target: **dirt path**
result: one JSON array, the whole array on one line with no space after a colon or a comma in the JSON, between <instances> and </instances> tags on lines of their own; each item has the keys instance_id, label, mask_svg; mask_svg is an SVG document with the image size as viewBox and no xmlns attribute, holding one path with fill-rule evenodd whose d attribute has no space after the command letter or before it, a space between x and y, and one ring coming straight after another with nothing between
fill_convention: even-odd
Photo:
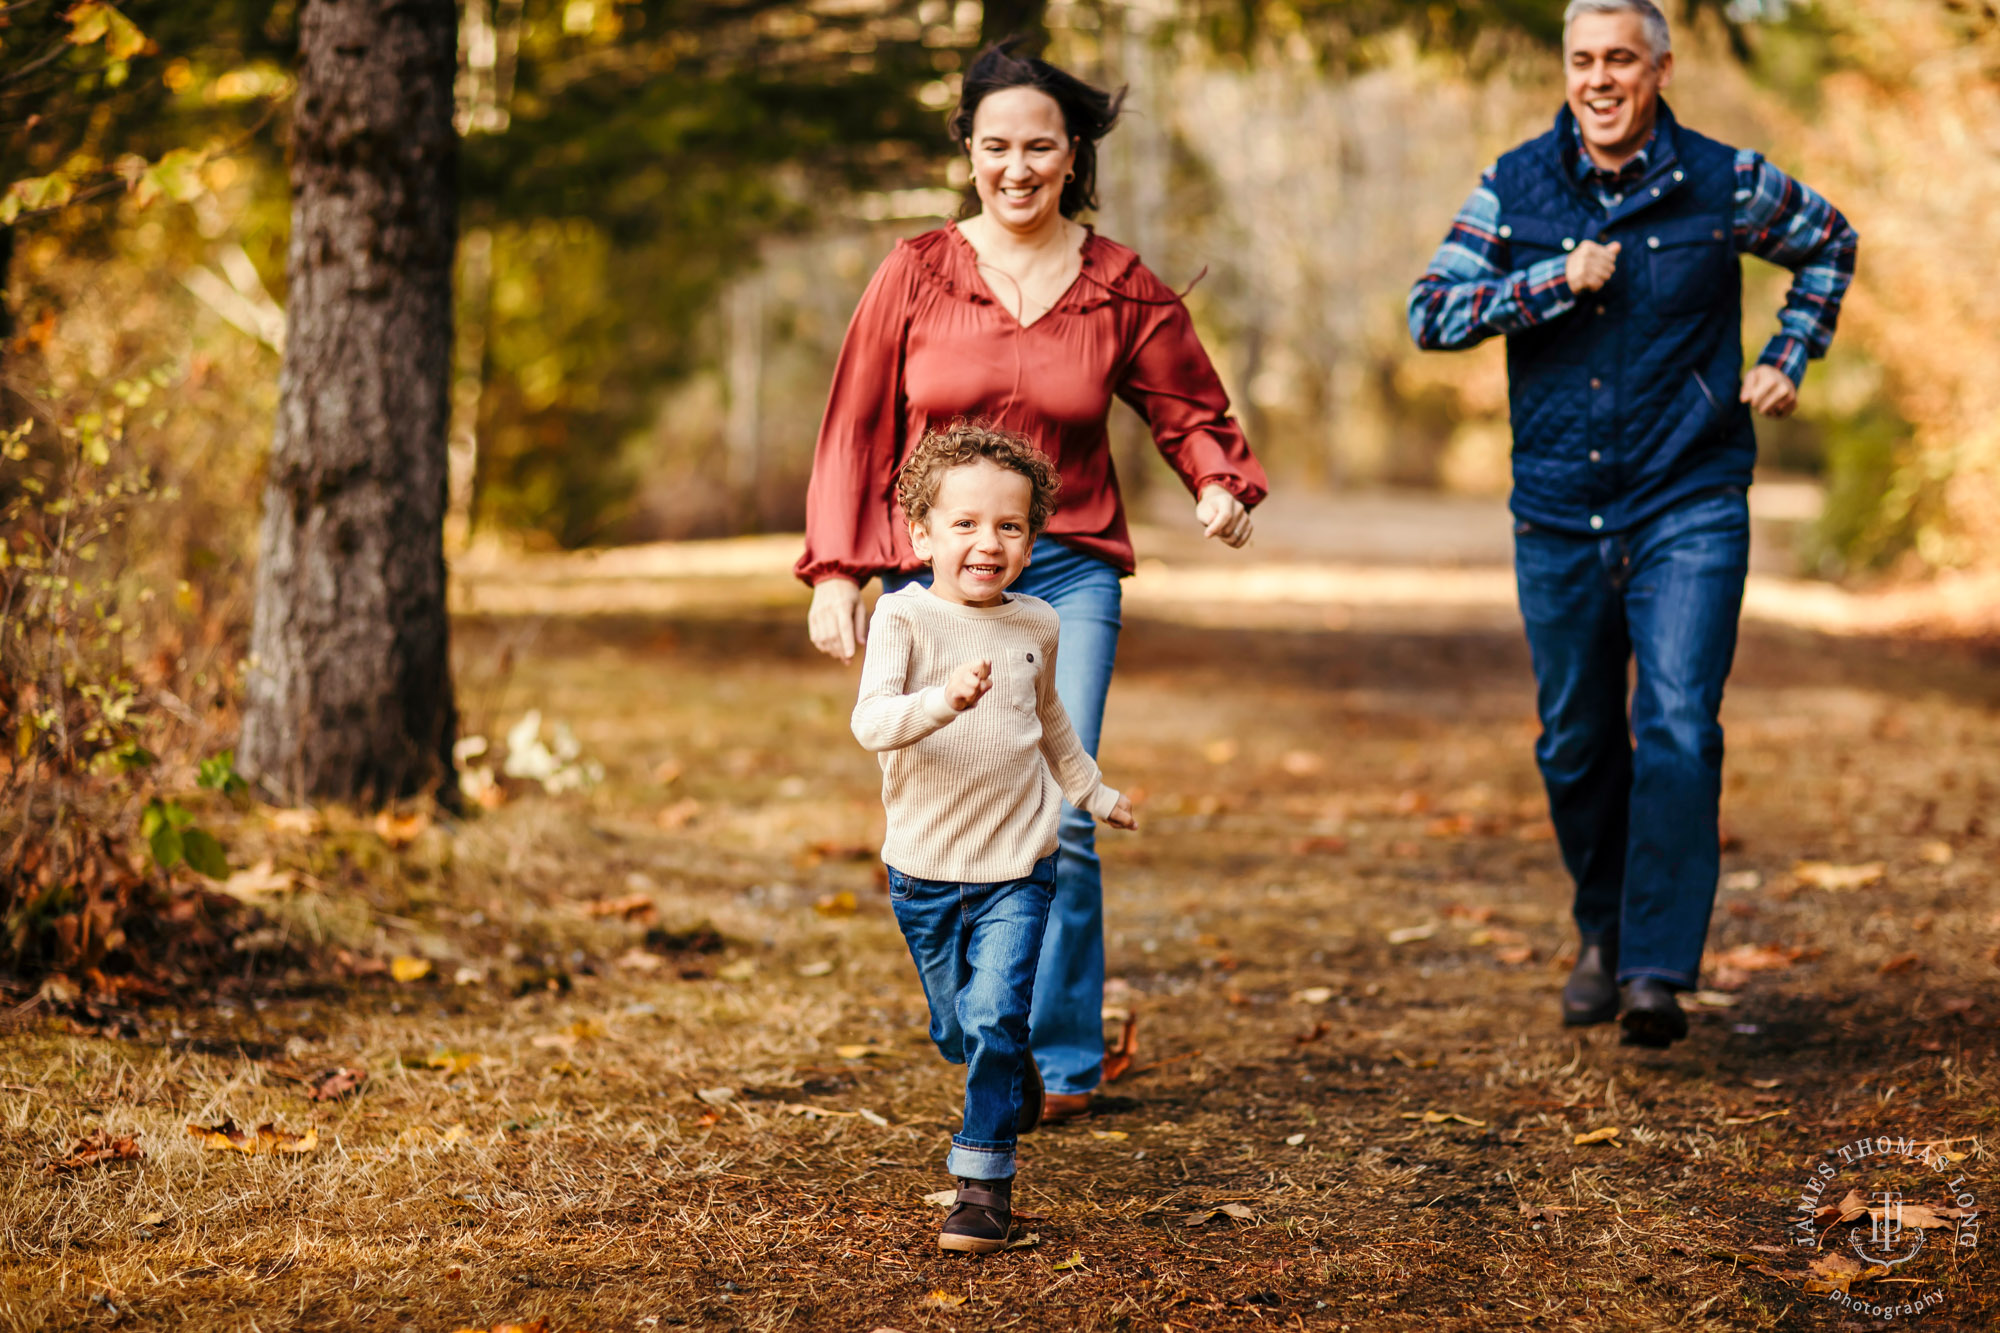
<instances>
[{"instance_id":1,"label":"dirt path","mask_svg":"<svg viewBox=\"0 0 2000 1333\"><path fill-rule=\"evenodd\" d=\"M1519 633L1487 611L1355 610L1332 630L1323 607L1212 605L1131 616L1106 731L1106 774L1144 791L1141 835L1105 835L1113 1009L1137 1018L1138 1054L1091 1119L1026 1143L1022 1200L1036 1244L983 1261L938 1255L932 1204L958 1092L924 1040L922 999L877 883L875 765L845 733L853 677L805 653L793 593L689 579L675 610L641 620L467 619L458 630L468 730L491 732L532 707L569 724L607 779L588 794L532 795L394 850L351 820L309 835L246 820L233 851L301 874L269 907L280 931L366 956L428 958L424 980L297 975L247 952L282 990L219 1011L153 1014L126 1040L31 1023L1 1045L0 1327L452 1329L545 1318L557 1329L1617 1329L1873 1327L1803 1290L1809 1256L1785 1230L1802 1183L1824 1161L1871 1188L1830 1150L1867 1135L1950 1141L1968 1190L2000 1195L1993 1157L2000 984L1994 793L2000 789L2000 677L1975 652L1752 626L1730 694L1724 890L1692 1038L1666 1054L1628 1051L1604 1030L1566 1034L1552 1018L1571 934L1531 759L1530 685ZM2000 1323L1994 1244L1946 1225L1912 1264L1853 1286L1857 1295L1945 1293L1926 1327L1980 1329ZM207 1148L184 1128L223 1119L318 1131L312 1152L250 1156ZM137 1137L143 1161L51 1177L43 1164L96 1127ZM359 1094L316 1106L293 1077L338 1064L369 1073ZM1797 862L1882 867L1859 888L1810 887Z\"/></svg>"}]
</instances>

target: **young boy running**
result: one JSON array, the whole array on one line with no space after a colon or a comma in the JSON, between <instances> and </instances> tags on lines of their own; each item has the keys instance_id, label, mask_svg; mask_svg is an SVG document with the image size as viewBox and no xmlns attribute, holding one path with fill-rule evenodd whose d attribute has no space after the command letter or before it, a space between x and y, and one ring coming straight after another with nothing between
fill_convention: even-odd
<instances>
[{"instance_id":1,"label":"young boy running","mask_svg":"<svg viewBox=\"0 0 2000 1333\"><path fill-rule=\"evenodd\" d=\"M892 905L920 974L931 1013L931 1036L947 1061L968 1065L962 1122L945 1162L959 1188L938 1240L942 1249L985 1254L1003 1249L1009 1237L1016 1137L1039 1121L1043 1093L1029 1050L1029 1007L1056 870L1057 828L1062 798L1119 828L1137 827L1129 800L1108 786L1076 737L1053 686L1060 620L1043 600L1005 591L1026 568L1035 538L1053 514L1058 477L1052 465L1021 436L977 424L959 423L924 437L898 474L897 493L917 556L931 562L932 582L884 595L875 608L852 730L863 746L880 755L887 820L885 847Z\"/></svg>"}]
</instances>

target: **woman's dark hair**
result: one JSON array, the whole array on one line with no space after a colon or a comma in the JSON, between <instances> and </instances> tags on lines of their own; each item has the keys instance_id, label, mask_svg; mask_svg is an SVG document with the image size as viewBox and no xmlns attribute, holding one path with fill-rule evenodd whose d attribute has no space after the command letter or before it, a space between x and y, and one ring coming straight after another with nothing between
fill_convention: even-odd
<instances>
[{"instance_id":1,"label":"woman's dark hair","mask_svg":"<svg viewBox=\"0 0 2000 1333\"><path fill-rule=\"evenodd\" d=\"M963 151L969 151L976 109L988 95L1011 88L1028 87L1044 93L1057 103L1074 148L1074 178L1065 183L1058 208L1068 219L1096 206L1097 143L1115 126L1126 94L1124 87L1110 94L1039 58L1014 54L1018 39L1011 38L981 50L964 78L959 102L948 123L952 140ZM969 183L958 216L966 219L981 211L975 183Z\"/></svg>"}]
</instances>

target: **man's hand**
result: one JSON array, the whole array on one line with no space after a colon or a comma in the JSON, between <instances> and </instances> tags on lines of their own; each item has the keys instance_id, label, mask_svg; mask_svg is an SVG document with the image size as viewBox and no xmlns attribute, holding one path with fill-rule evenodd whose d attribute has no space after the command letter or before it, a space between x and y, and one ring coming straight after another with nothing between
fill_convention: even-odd
<instances>
[{"instance_id":1,"label":"man's hand","mask_svg":"<svg viewBox=\"0 0 2000 1333\"><path fill-rule=\"evenodd\" d=\"M1105 822L1113 827L1126 830L1136 830L1138 826L1133 806L1129 796L1121 793L1113 809L1105 818Z\"/></svg>"},{"instance_id":2,"label":"man's hand","mask_svg":"<svg viewBox=\"0 0 2000 1333\"><path fill-rule=\"evenodd\" d=\"M1195 509L1196 518L1203 526L1205 536L1219 539L1232 548L1240 548L1249 540L1252 533L1252 523L1249 512L1237 497L1219 484L1210 484L1202 490Z\"/></svg>"},{"instance_id":3,"label":"man's hand","mask_svg":"<svg viewBox=\"0 0 2000 1333\"><path fill-rule=\"evenodd\" d=\"M962 712L974 706L992 687L992 665L987 659L967 663L955 670L945 686L947 701L956 712Z\"/></svg>"},{"instance_id":4,"label":"man's hand","mask_svg":"<svg viewBox=\"0 0 2000 1333\"><path fill-rule=\"evenodd\" d=\"M1614 275L1621 244L1615 242L1607 246L1590 241L1583 241L1567 256L1565 273L1568 285L1573 293L1580 294L1601 289Z\"/></svg>"},{"instance_id":5,"label":"man's hand","mask_svg":"<svg viewBox=\"0 0 2000 1333\"><path fill-rule=\"evenodd\" d=\"M808 619L809 635L815 648L846 663L851 662L857 646L866 643L867 614L861 600L859 585L844 577L834 576L815 584Z\"/></svg>"},{"instance_id":6,"label":"man's hand","mask_svg":"<svg viewBox=\"0 0 2000 1333\"><path fill-rule=\"evenodd\" d=\"M1755 412L1768 417L1786 417L1793 411L1797 402L1797 387L1789 376L1775 366L1760 364L1752 368L1744 378L1739 396L1741 401L1750 405Z\"/></svg>"}]
</instances>

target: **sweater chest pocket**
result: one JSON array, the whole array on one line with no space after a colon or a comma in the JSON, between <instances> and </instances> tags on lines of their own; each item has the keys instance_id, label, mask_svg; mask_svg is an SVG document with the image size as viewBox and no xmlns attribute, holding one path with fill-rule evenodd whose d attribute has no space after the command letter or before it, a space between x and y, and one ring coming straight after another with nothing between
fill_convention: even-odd
<instances>
[{"instance_id":1,"label":"sweater chest pocket","mask_svg":"<svg viewBox=\"0 0 2000 1333\"><path fill-rule=\"evenodd\" d=\"M1703 313L1727 300L1734 292L1730 269L1734 254L1730 219L1717 217L1689 220L1646 233L1641 243L1645 246L1654 308L1663 315L1686 315Z\"/></svg>"},{"instance_id":2,"label":"sweater chest pocket","mask_svg":"<svg viewBox=\"0 0 2000 1333\"><path fill-rule=\"evenodd\" d=\"M997 655L995 663L996 689L1007 705L1023 714L1032 716L1038 713L1039 684L1044 655L1036 650L1009 649Z\"/></svg>"}]
</instances>

